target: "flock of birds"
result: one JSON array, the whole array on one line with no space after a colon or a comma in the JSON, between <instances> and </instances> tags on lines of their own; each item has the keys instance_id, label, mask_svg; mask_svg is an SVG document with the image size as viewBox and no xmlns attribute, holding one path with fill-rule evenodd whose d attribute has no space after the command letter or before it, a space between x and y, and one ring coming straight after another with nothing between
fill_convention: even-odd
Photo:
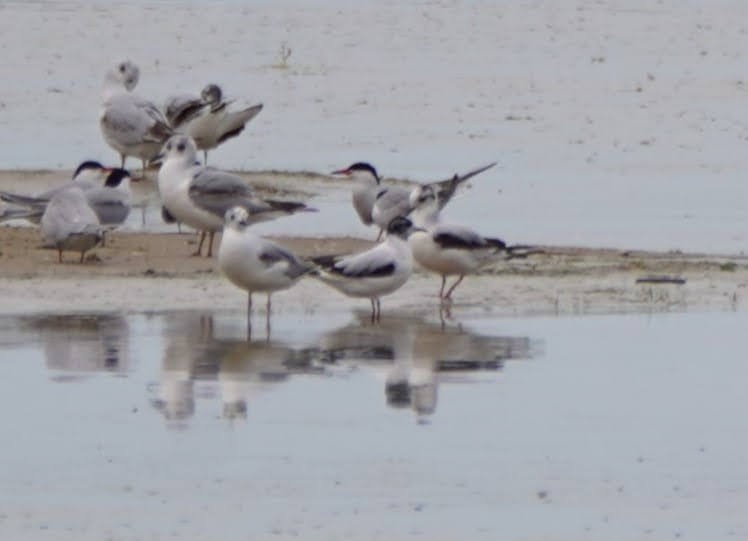
<instances>
[{"instance_id":1,"label":"flock of birds","mask_svg":"<svg viewBox=\"0 0 748 541\"><path fill-rule=\"evenodd\" d=\"M22 218L39 224L45 247L56 249L61 263L63 251L79 252L82 263L86 252L104 241L104 232L124 222L130 210L130 181L137 180L124 168L127 156L141 160L143 179L149 164L159 164L157 183L164 221L186 224L201 234L195 256L201 256L204 243L208 238L207 257L212 256L215 233L222 232L217 259L220 270L235 285L248 292L248 323L251 327L252 293L267 293L268 327L273 292L290 288L305 276L313 277L350 296L370 299L372 321L378 321L381 315L380 298L401 288L413 272L414 262L441 277L440 303L451 303L452 294L464 277L501 258L523 257L537 250L527 246L507 246L502 240L482 236L470 228L442 222L440 213L462 183L494 166L495 163L437 182L419 185L412 189L384 185L374 166L360 161L331 174L350 178L354 184L352 203L362 223L378 227L377 245L361 253L300 258L284 247L252 232L251 224L301 212L315 212L303 202L259 198L241 177L207 165L207 152L242 132L246 124L262 110L262 104L234 109L217 85L208 84L198 96L182 94L168 98L163 109L133 92L140 75L137 65L125 60L106 73L102 95L100 126L104 141L121 155L120 167L106 167L96 161L85 161L75 170L72 181L41 194L30 196L0 191L0 198L9 205L0 214L0 220ZM447 278L456 275L455 281L447 288ZM197 157L200 149L204 152L202 164Z\"/></svg>"}]
</instances>

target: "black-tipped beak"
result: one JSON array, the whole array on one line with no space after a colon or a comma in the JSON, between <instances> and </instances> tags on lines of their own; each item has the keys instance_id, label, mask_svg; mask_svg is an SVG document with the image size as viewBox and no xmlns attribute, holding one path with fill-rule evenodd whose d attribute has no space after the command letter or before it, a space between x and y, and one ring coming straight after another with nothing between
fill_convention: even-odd
<instances>
[{"instance_id":1,"label":"black-tipped beak","mask_svg":"<svg viewBox=\"0 0 748 541\"><path fill-rule=\"evenodd\" d=\"M350 169L346 169L348 168L344 169L336 170L330 173L332 175L345 175L347 176L351 174L351 173Z\"/></svg>"}]
</instances>

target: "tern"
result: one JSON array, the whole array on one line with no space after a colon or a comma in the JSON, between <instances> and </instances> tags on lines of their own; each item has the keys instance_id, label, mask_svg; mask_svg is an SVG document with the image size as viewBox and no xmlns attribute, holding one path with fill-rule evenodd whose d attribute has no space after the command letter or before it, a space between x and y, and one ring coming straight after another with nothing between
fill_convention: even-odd
<instances>
[{"instance_id":1,"label":"tern","mask_svg":"<svg viewBox=\"0 0 748 541\"><path fill-rule=\"evenodd\" d=\"M74 173L72 181L35 196L29 196L0 191L0 199L17 207L8 217L23 218L34 223L38 223L51 199L57 194L65 190L73 188L81 189L84 193L88 204L96 214L100 224L104 226L115 227L124 223L131 209L130 173L126 170L118 168L108 168L95 161L85 161L79 165Z\"/></svg>"},{"instance_id":2,"label":"tern","mask_svg":"<svg viewBox=\"0 0 748 541\"><path fill-rule=\"evenodd\" d=\"M41 231L44 247L56 249L58 253L58 261L62 263L62 254L64 250L80 252L80 263L84 261L85 252L97 245L103 238L102 231L97 216L88 204L84 191L78 187L72 187L54 194L47 205L41 218Z\"/></svg>"},{"instance_id":3,"label":"tern","mask_svg":"<svg viewBox=\"0 0 748 541\"><path fill-rule=\"evenodd\" d=\"M353 205L363 225L369 225L376 224L380 229L377 241L381 238L383 232L392 219L398 216L407 215L410 210L410 198L411 190L400 186L383 186L381 178L374 167L366 162L356 162L346 168L333 171L332 175L345 175L356 182L352 195ZM441 208L451 199L459 185L471 178L495 166L495 162L461 175L456 174L448 179L427 184L435 189L440 196L440 201Z\"/></svg>"}]
</instances>

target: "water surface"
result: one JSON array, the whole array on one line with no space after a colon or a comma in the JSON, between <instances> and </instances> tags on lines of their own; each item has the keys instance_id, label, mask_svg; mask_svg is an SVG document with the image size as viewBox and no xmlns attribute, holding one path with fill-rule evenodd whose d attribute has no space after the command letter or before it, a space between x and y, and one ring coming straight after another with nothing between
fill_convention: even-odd
<instances>
[{"instance_id":1,"label":"water surface","mask_svg":"<svg viewBox=\"0 0 748 541\"><path fill-rule=\"evenodd\" d=\"M745 538L748 534L748 465L744 457L748 425L743 411L746 342L744 313L643 315L513 319L478 318L446 322L393 315L379 326L366 325L364 317L336 312L322 319L290 314L276 316L269 339L260 328L247 343L242 313L184 313L138 314L57 314L0 318L0 424L8 432L1 450L0 530L10 538L59 539L225 538L389 539L396 538L535 538L582 539Z\"/></svg>"}]
</instances>

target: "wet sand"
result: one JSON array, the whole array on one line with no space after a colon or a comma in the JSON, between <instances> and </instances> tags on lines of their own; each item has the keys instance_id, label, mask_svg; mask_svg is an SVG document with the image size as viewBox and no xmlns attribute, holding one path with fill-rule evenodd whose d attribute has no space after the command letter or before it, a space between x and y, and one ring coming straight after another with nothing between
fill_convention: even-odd
<instances>
[{"instance_id":1,"label":"wet sand","mask_svg":"<svg viewBox=\"0 0 748 541\"><path fill-rule=\"evenodd\" d=\"M564 314L641 312L656 310L726 310L739 308L745 300L748 269L746 258L677 253L663 253L545 246L543 252L526 258L502 262L478 275L466 278L456 291L453 309L465 313L489 313L497 315ZM92 250L81 265L76 254L66 252L64 263L58 264L56 251L41 249L38 233L33 227L0 227L0 294L4 300L0 312L8 314L47 311L123 310L127 312L200 308L243 309L246 296L221 277L214 258L193 257L197 239L195 234L114 232L109 236L105 247ZM273 295L274 309L314 312L365 307L367 302L343 296L311 279L305 279L291 290ZM383 312L395 309L418 313L436 308L439 278L419 270L399 292L384 299ZM327 253L346 253L370 247L372 241L350 237L307 238L292 236L273 237L302 257Z\"/></svg>"}]
</instances>

